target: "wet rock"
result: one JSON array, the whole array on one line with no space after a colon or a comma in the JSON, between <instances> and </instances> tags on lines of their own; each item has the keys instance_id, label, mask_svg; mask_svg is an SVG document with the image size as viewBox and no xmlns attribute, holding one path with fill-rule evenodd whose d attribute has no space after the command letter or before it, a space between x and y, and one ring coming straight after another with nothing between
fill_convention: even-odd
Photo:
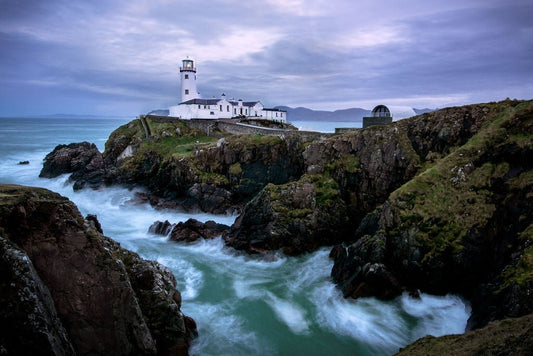
<instances>
[{"instance_id":1,"label":"wet rock","mask_svg":"<svg viewBox=\"0 0 533 356\"><path fill-rule=\"evenodd\" d=\"M98 220L96 215L92 214L88 214L85 219L93 226L96 231L102 234L103 234L103 231L100 223Z\"/></svg>"},{"instance_id":2,"label":"wet rock","mask_svg":"<svg viewBox=\"0 0 533 356\"><path fill-rule=\"evenodd\" d=\"M27 340L19 345L22 354L29 354L37 344L49 349L59 350L57 354L69 354L69 342L78 354L170 354L185 355L194 330L188 330L187 325L192 325L181 312L181 298L176 288L176 282L169 270L155 262L143 260L136 254L121 248L119 244L103 236L97 227L97 218L83 219L74 204L67 199L45 189L24 187L12 185L0 185L0 229L2 236L18 246L32 263L36 273L32 272L28 264L21 275L28 275L26 284L34 297L30 303L17 308L22 313L10 316L22 323L26 320L34 318L31 313L38 313L35 325L45 333L33 344ZM20 296L27 291L18 283L8 285L12 290L11 294ZM21 270L19 261L26 259L22 256L8 263L6 268ZM40 286L35 273L50 292L52 304ZM4 349L11 347L9 341L5 341ZM55 305L57 313L56 319L51 305ZM8 255L2 254L3 262ZM66 342L62 335L68 335ZM67 333L61 332L63 326Z\"/></svg>"},{"instance_id":3,"label":"wet rock","mask_svg":"<svg viewBox=\"0 0 533 356\"><path fill-rule=\"evenodd\" d=\"M149 227L148 232L154 234L158 235L167 236L172 230L175 225L176 224L172 224L167 220L163 221L165 222L157 221L155 222Z\"/></svg>"},{"instance_id":4,"label":"wet rock","mask_svg":"<svg viewBox=\"0 0 533 356\"><path fill-rule=\"evenodd\" d=\"M50 153L45 157L42 169L39 176L46 178L53 178L66 173L71 173L69 180L74 183L74 189L78 190L88 186L92 188L96 188L102 185L106 172L102 154L98 150L95 145L87 142L80 143L72 143L68 145L59 145Z\"/></svg>"},{"instance_id":5,"label":"wet rock","mask_svg":"<svg viewBox=\"0 0 533 356\"><path fill-rule=\"evenodd\" d=\"M0 336L0 348L3 354L14 355L32 354L71 355L75 353L67 332L58 316L52 297L48 289L39 276L27 254L8 240L0 237L0 284L1 288L0 299L0 323L3 327Z\"/></svg>"},{"instance_id":6,"label":"wet rock","mask_svg":"<svg viewBox=\"0 0 533 356\"><path fill-rule=\"evenodd\" d=\"M229 226L217 223L211 220L204 223L190 217L187 221L178 223L172 230L170 237L170 240L181 242L191 242L201 238L208 239L214 238L220 236L229 229Z\"/></svg>"},{"instance_id":7,"label":"wet rock","mask_svg":"<svg viewBox=\"0 0 533 356\"><path fill-rule=\"evenodd\" d=\"M315 250L321 246L341 242L347 235L349 224L346 215L346 207L341 197L336 183L330 179L325 179L315 176L306 176L299 181L277 186L270 184L249 203L245 207L243 213L238 217L228 233L223 236L228 246L254 253L265 253L276 250L282 250L285 254L294 255Z\"/></svg>"},{"instance_id":8,"label":"wet rock","mask_svg":"<svg viewBox=\"0 0 533 356\"><path fill-rule=\"evenodd\" d=\"M233 207L232 193L225 189L216 187L209 184L195 183L187 191L187 197L184 202L184 206L189 210L193 210L194 206L200 209L199 210L215 214L224 214Z\"/></svg>"}]
</instances>

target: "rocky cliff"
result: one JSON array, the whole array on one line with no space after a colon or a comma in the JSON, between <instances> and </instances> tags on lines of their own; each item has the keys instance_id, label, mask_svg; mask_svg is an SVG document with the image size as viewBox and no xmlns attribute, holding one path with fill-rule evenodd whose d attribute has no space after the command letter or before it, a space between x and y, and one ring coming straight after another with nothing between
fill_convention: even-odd
<instances>
[{"instance_id":1,"label":"rocky cliff","mask_svg":"<svg viewBox=\"0 0 533 356\"><path fill-rule=\"evenodd\" d=\"M0 349L8 354L48 354L61 355L84 354L133 354L186 355L189 343L196 331L194 321L181 313L181 297L174 278L169 270L155 262L143 260L136 254L121 248L119 244L104 236L94 215L84 220L73 203L57 194L43 189L0 184L0 252L1 288L0 303L2 332L0 336Z\"/></svg>"},{"instance_id":2,"label":"rocky cliff","mask_svg":"<svg viewBox=\"0 0 533 356\"><path fill-rule=\"evenodd\" d=\"M226 238L227 243L235 247L251 251L259 248L274 249L283 249L287 252L298 253L312 250L321 245L330 245L341 241L350 242L357 238L356 229L366 215L386 201L390 194L414 177L426 165L448 155L453 150L467 142L478 130L490 121L489 113L500 104L490 104L447 109L397 122L388 126L380 126L351 132L307 144L301 154L301 158L305 174L284 186L269 186L249 203ZM329 214L331 218L319 219Z\"/></svg>"},{"instance_id":3,"label":"rocky cliff","mask_svg":"<svg viewBox=\"0 0 533 356\"><path fill-rule=\"evenodd\" d=\"M453 292L462 294L472 301L473 311L468 327L480 327L489 321L512 316L516 317L533 312L533 301L530 297L533 288L532 265L533 183L532 166L533 102L505 102L493 105L470 107L481 109L486 119L479 120L470 108L468 113L471 135L459 134L457 143L446 149L435 149L439 144L431 133L427 133L429 140L420 136L427 131L421 124L425 118L409 120L402 124L405 128L416 127L416 131L408 134L421 161L421 167L413 178L390 194L383 203L365 217L358 226L354 243L334 248L331 254L335 261L332 276L347 297L371 296L392 297L404 289L419 290L437 294ZM453 118L449 124L465 127L458 118ZM443 111L426 114L429 120L438 117ZM447 138L454 137L453 130L448 130Z\"/></svg>"},{"instance_id":4,"label":"rocky cliff","mask_svg":"<svg viewBox=\"0 0 533 356\"><path fill-rule=\"evenodd\" d=\"M208 137L180 122L160 122L147 120L153 136L147 139L140 122L134 121L116 130L108 141L102 158L105 182L144 185L155 195L169 199L184 207L219 213L235 207L243 210L224 238L229 246L255 253L281 249L289 255L313 250L320 246L338 244L330 253L335 262L332 277L347 297L374 296L390 299L404 290L420 290L438 294L452 292L459 293L472 300L473 310L470 327L479 327L491 320L533 312L530 295L532 291L532 203L531 146L533 102L507 101L447 108L383 126L354 131L326 139L307 141L293 134L282 138L253 135L227 135L217 132Z\"/></svg>"},{"instance_id":5,"label":"rocky cliff","mask_svg":"<svg viewBox=\"0 0 533 356\"><path fill-rule=\"evenodd\" d=\"M150 129L151 136L147 138L140 120L135 120L115 130L110 136L103 154L87 143L60 145L45 158L41 177L53 177L65 173L72 173L70 177L75 189L86 187L97 187L102 184L121 184L147 187L150 203L168 206L180 206L188 210L200 210L217 214L239 209L269 183L280 184L300 177L303 167L300 155L304 141L296 137L284 139L274 136L262 136L254 134L232 135L216 131L207 137L203 131L189 127L182 121L164 121L146 118L146 122Z\"/></svg>"}]
</instances>

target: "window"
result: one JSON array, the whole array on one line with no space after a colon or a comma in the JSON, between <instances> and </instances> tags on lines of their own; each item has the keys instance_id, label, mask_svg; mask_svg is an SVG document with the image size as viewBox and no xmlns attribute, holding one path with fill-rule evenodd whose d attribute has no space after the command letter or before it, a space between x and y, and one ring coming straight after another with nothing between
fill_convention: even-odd
<instances>
[{"instance_id":1,"label":"window","mask_svg":"<svg viewBox=\"0 0 533 356\"><path fill-rule=\"evenodd\" d=\"M185 74L184 78L187 79L189 79L189 75L187 74Z\"/></svg>"},{"instance_id":2,"label":"window","mask_svg":"<svg viewBox=\"0 0 533 356\"><path fill-rule=\"evenodd\" d=\"M198 105L198 109L202 108L200 107L202 106Z\"/></svg>"},{"instance_id":3,"label":"window","mask_svg":"<svg viewBox=\"0 0 533 356\"><path fill-rule=\"evenodd\" d=\"M185 95L188 95L189 94L189 90L187 89L185 89Z\"/></svg>"},{"instance_id":4,"label":"window","mask_svg":"<svg viewBox=\"0 0 533 356\"><path fill-rule=\"evenodd\" d=\"M214 115L214 112L212 111L211 110L210 115Z\"/></svg>"},{"instance_id":5,"label":"window","mask_svg":"<svg viewBox=\"0 0 533 356\"><path fill-rule=\"evenodd\" d=\"M280 113L280 117L283 117L283 113Z\"/></svg>"},{"instance_id":6,"label":"window","mask_svg":"<svg viewBox=\"0 0 533 356\"><path fill-rule=\"evenodd\" d=\"M228 104L227 106L227 112L231 111L230 110L230 108Z\"/></svg>"},{"instance_id":7,"label":"window","mask_svg":"<svg viewBox=\"0 0 533 356\"><path fill-rule=\"evenodd\" d=\"M236 107L234 110L234 114L236 114Z\"/></svg>"},{"instance_id":8,"label":"window","mask_svg":"<svg viewBox=\"0 0 533 356\"><path fill-rule=\"evenodd\" d=\"M278 113L276 111L276 117L278 117Z\"/></svg>"},{"instance_id":9,"label":"window","mask_svg":"<svg viewBox=\"0 0 533 356\"><path fill-rule=\"evenodd\" d=\"M248 111L249 110L245 109L245 114L248 115Z\"/></svg>"},{"instance_id":10,"label":"window","mask_svg":"<svg viewBox=\"0 0 533 356\"><path fill-rule=\"evenodd\" d=\"M219 105L219 110L222 111L223 109L222 110L222 105Z\"/></svg>"}]
</instances>

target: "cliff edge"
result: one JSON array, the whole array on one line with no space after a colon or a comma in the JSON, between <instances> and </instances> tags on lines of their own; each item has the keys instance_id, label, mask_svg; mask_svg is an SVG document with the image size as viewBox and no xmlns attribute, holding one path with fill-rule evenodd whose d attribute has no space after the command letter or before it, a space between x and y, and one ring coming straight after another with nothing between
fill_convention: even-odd
<instances>
[{"instance_id":1,"label":"cliff edge","mask_svg":"<svg viewBox=\"0 0 533 356\"><path fill-rule=\"evenodd\" d=\"M50 354L61 355L84 354L104 354L187 355L189 342L196 332L194 321L181 313L181 297L174 278L169 270L155 262L143 260L136 254L121 248L119 244L104 236L95 216L82 217L74 204L66 198L45 189L0 184L0 264L1 276L0 317L2 328L0 335L0 349L10 354Z\"/></svg>"}]
</instances>

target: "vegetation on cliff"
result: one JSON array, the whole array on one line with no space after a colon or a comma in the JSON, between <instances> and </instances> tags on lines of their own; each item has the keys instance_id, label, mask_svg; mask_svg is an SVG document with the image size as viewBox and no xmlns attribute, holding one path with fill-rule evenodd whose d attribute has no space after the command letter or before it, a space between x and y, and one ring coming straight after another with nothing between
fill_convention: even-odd
<instances>
[{"instance_id":1,"label":"vegetation on cliff","mask_svg":"<svg viewBox=\"0 0 533 356\"><path fill-rule=\"evenodd\" d=\"M482 329L468 332L461 335L450 335L439 337L427 336L406 347L396 354L397 356L440 355L485 355L489 356L496 355L530 355L533 348L533 315L531 314L523 317L492 322L486 327Z\"/></svg>"},{"instance_id":2,"label":"vegetation on cliff","mask_svg":"<svg viewBox=\"0 0 533 356\"><path fill-rule=\"evenodd\" d=\"M489 321L508 316L518 316L533 312L533 304L528 295L532 288L530 225L533 221L533 187L531 178L532 158L531 138L533 133L533 102L502 102L486 106L487 117L474 135L457 147L451 147L448 154L423 162L423 167L415 177L393 192L382 206L367 215L360 225L357 234L358 240L346 249L339 248L333 253L335 264L332 275L347 296L373 295L383 293L389 288L399 293L398 285L434 293L459 292L473 301L473 312L470 327L480 327ZM363 272L369 265L379 265L390 282L378 286ZM367 246L378 243L382 246L380 253L370 252Z\"/></svg>"},{"instance_id":3,"label":"vegetation on cliff","mask_svg":"<svg viewBox=\"0 0 533 356\"><path fill-rule=\"evenodd\" d=\"M421 290L439 294L451 292L461 293L472 301L473 313L469 327L479 327L492 320L533 313L531 298L533 254L532 241L533 207L533 185L531 141L533 130L533 102L507 101L447 108L383 126L354 131L308 143L291 134L283 138L254 135L230 135L218 132L214 138L178 122L147 121L153 136L147 139L141 121L134 121L116 130L109 139L103 156L105 179L108 183L142 184L158 196L178 201L181 206L213 212L224 212L231 207L243 207L242 213L225 237L226 243L236 248L259 253L281 249L290 255L310 251L320 246L341 243L330 254L335 261L332 276L347 297L374 296L391 299L403 290Z\"/></svg>"}]
</instances>

